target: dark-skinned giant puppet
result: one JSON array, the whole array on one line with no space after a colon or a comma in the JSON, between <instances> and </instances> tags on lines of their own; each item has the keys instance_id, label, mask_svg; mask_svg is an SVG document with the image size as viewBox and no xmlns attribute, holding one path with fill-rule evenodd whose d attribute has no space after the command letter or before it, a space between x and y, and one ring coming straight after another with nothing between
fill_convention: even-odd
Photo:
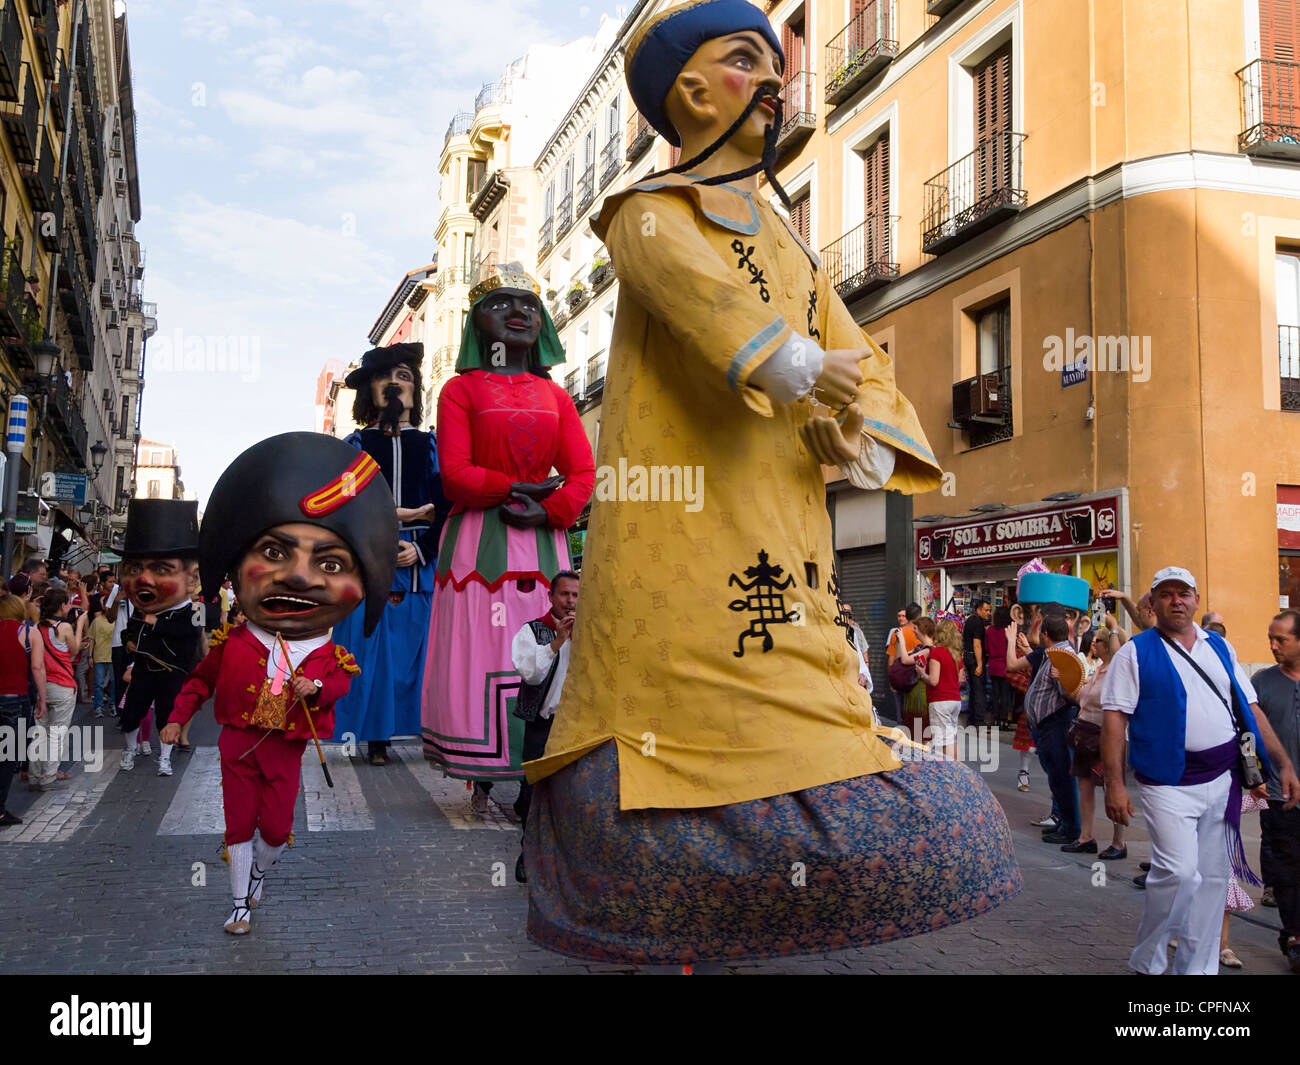
<instances>
[{"instance_id":1,"label":"dark-skinned giant puppet","mask_svg":"<svg viewBox=\"0 0 1300 1065\"><path fill-rule=\"evenodd\" d=\"M421 430L423 391L420 366L424 349L421 343L402 343L367 351L357 369L348 374L344 384L357 393L352 415L361 428L346 437L346 443L374 458L394 497L399 525L398 563L383 612L373 633L363 637L361 613L352 614L336 625L332 639L350 649L362 672L335 710L334 740L345 742L367 741L371 764L386 765L388 741L395 736L420 736L421 690L440 532L450 505L442 493L435 434Z\"/></svg>"},{"instance_id":2,"label":"dark-skinned giant puppet","mask_svg":"<svg viewBox=\"0 0 1300 1065\"><path fill-rule=\"evenodd\" d=\"M704 475L691 497L653 502L596 488L571 663L545 756L525 768L536 787L525 833L530 937L555 951L591 959L665 963L757 957L842 948L918 934L973 917L1015 895L1022 887L1004 814L976 773L959 762L919 759L905 734L877 726L843 630L821 462L840 465L854 486L916 493L936 490L942 477L911 404L896 388L892 360L854 322L820 264L757 188L757 172L771 172L783 65L780 42L762 11L744 0L712 0L673 8L649 20L628 45L627 80L636 105L658 132L683 149L681 166L607 198L594 228L609 250L621 285L602 409L599 468L628 462ZM799 867L807 883L790 888Z\"/></svg>"},{"instance_id":3,"label":"dark-skinned giant puppet","mask_svg":"<svg viewBox=\"0 0 1300 1065\"><path fill-rule=\"evenodd\" d=\"M200 567L204 590L211 594L229 576L247 621L215 634L209 652L181 690L164 742L212 696L220 733L221 780L234 908L224 927L232 935L249 932L251 910L261 900L264 877L289 839L304 752L315 737L328 737L333 729L333 709L359 671L350 653L330 640L330 628L357 610L367 636L379 623L393 580L398 529L393 498L374 458L332 437L300 431L269 438L242 452L218 479L205 512L200 539Z\"/></svg>"},{"instance_id":4,"label":"dark-skinned giant puppet","mask_svg":"<svg viewBox=\"0 0 1300 1065\"><path fill-rule=\"evenodd\" d=\"M455 375L439 393L437 427L443 491L454 504L439 549L423 686L422 723L425 755L451 776L475 781L472 800L481 811L494 781L521 778L523 721L509 712L521 681L511 659L511 640L523 625L549 612L549 583L557 572L571 567L567 533L590 498L595 477L591 447L570 395L549 378L549 368L565 360L553 323L539 300L539 286L517 262L496 267L473 288Z\"/></svg>"},{"instance_id":5,"label":"dark-skinned giant puppet","mask_svg":"<svg viewBox=\"0 0 1300 1065\"><path fill-rule=\"evenodd\" d=\"M131 605L131 613L123 632L123 646L127 647L126 695L118 724L125 736L121 768L134 768L140 724L153 706L155 726L161 731L168 721L175 700L187 676L199 659L203 629L203 604L190 598L198 589L197 561L199 534L197 502L181 500L143 499L130 501L120 571L122 587ZM158 775L172 776L171 756L175 741L161 743Z\"/></svg>"}]
</instances>

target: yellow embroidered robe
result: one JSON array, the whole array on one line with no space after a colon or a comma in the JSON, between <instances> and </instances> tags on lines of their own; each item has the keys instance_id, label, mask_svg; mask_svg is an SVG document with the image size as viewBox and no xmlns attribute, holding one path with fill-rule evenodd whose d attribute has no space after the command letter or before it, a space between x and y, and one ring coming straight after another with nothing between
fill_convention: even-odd
<instances>
[{"instance_id":1,"label":"yellow embroidered robe","mask_svg":"<svg viewBox=\"0 0 1300 1065\"><path fill-rule=\"evenodd\" d=\"M783 218L765 202L729 186L703 187L669 175L609 197L595 227L610 251L621 288L602 405L596 482L570 666L544 758L526 765L528 779L538 781L611 738L618 744L621 809L706 807L777 795L900 766L873 728L868 694L856 684L857 658L836 621L839 606L832 590L834 555L822 469L797 435L812 408L807 400L780 405L749 383L750 374L796 332L830 348L870 348L860 400L871 436L897 450L890 488L910 493L934 489L941 475L911 405L895 388L892 361L854 322L823 271Z\"/></svg>"}]
</instances>

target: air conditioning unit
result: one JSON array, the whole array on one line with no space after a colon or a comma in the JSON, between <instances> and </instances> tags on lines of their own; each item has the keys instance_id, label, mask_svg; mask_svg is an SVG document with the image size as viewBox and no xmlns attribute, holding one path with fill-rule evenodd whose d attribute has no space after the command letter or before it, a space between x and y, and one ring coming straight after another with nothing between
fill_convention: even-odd
<instances>
[{"instance_id":1,"label":"air conditioning unit","mask_svg":"<svg viewBox=\"0 0 1300 1065\"><path fill-rule=\"evenodd\" d=\"M114 131L111 140L111 150L113 154L120 154L122 147L122 136L120 131Z\"/></svg>"},{"instance_id":2,"label":"air conditioning unit","mask_svg":"<svg viewBox=\"0 0 1300 1065\"><path fill-rule=\"evenodd\" d=\"M1000 375L996 372L990 372L956 383L952 387L953 421L962 428L973 423L1000 424L1003 419L1004 406L1002 401Z\"/></svg>"}]
</instances>

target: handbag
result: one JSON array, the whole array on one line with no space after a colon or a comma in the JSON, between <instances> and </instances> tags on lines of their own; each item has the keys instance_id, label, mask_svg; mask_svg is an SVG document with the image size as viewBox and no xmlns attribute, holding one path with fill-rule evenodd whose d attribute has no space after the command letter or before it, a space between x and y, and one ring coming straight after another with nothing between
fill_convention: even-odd
<instances>
[{"instance_id":1,"label":"handbag","mask_svg":"<svg viewBox=\"0 0 1300 1065\"><path fill-rule=\"evenodd\" d=\"M1090 721L1076 719L1068 730L1066 736L1066 742L1070 749L1081 755L1100 756L1102 728Z\"/></svg>"},{"instance_id":2,"label":"handbag","mask_svg":"<svg viewBox=\"0 0 1300 1065\"><path fill-rule=\"evenodd\" d=\"M1226 699L1204 671L1191 657L1184 648L1167 636L1164 632L1160 632L1161 638L1188 662L1228 711L1236 732L1239 749L1238 767L1243 788L1249 790L1263 785L1265 780L1255 746L1253 733L1245 727L1244 719L1237 711L1233 702ZM1229 674L1230 691L1235 679Z\"/></svg>"},{"instance_id":3,"label":"handbag","mask_svg":"<svg viewBox=\"0 0 1300 1065\"><path fill-rule=\"evenodd\" d=\"M888 677L891 688L903 694L912 691L919 679L914 666L904 664L896 654L888 667ZM902 634L901 630L896 630L901 638Z\"/></svg>"}]
</instances>

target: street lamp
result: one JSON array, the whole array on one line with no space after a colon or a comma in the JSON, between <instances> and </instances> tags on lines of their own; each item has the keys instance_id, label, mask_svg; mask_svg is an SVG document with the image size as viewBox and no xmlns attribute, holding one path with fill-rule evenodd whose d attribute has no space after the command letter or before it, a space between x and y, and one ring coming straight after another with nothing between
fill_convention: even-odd
<instances>
[{"instance_id":1,"label":"street lamp","mask_svg":"<svg viewBox=\"0 0 1300 1065\"><path fill-rule=\"evenodd\" d=\"M55 361L60 353L60 347L47 338L40 341L32 346L31 352L34 359L37 375L43 383L49 380L53 375Z\"/></svg>"},{"instance_id":2,"label":"street lamp","mask_svg":"<svg viewBox=\"0 0 1300 1065\"><path fill-rule=\"evenodd\" d=\"M108 449L102 440L97 442L90 449L94 471L97 475L103 466Z\"/></svg>"}]
</instances>

